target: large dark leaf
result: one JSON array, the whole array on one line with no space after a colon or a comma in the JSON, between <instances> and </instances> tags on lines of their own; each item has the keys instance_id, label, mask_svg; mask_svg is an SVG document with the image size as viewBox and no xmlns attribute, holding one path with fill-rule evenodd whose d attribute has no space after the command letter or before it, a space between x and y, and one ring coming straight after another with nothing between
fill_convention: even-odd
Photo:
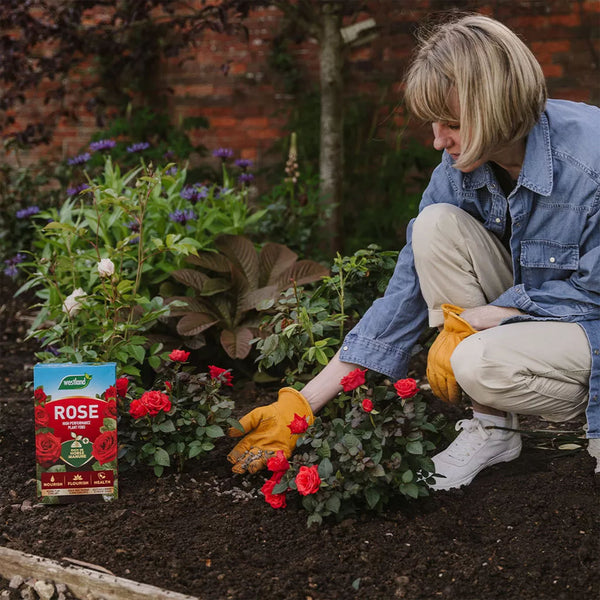
<instances>
[{"instance_id":1,"label":"large dark leaf","mask_svg":"<svg viewBox=\"0 0 600 600\"><path fill-rule=\"evenodd\" d=\"M177 324L177 331L180 335L189 336L193 336L204 331L219 322L214 316L204 313L190 313L182 317Z\"/></svg>"},{"instance_id":2,"label":"large dark leaf","mask_svg":"<svg viewBox=\"0 0 600 600\"><path fill-rule=\"evenodd\" d=\"M329 271L326 267L314 261L308 260L301 260L295 264L292 268L281 274L275 284L280 286L280 289L285 289L291 285L294 280L298 286L316 281L322 277L329 275Z\"/></svg>"},{"instance_id":3,"label":"large dark leaf","mask_svg":"<svg viewBox=\"0 0 600 600\"><path fill-rule=\"evenodd\" d=\"M172 272L172 277L181 283L201 293L206 283L210 278L209 276L197 270L191 269L181 269Z\"/></svg>"},{"instance_id":4,"label":"large dark leaf","mask_svg":"<svg viewBox=\"0 0 600 600\"><path fill-rule=\"evenodd\" d=\"M250 342L255 336L251 329L244 327L240 327L233 330L223 330L221 333L220 340L223 348L230 357L236 359L243 359L247 357L250 352L251 347Z\"/></svg>"},{"instance_id":5,"label":"large dark leaf","mask_svg":"<svg viewBox=\"0 0 600 600\"><path fill-rule=\"evenodd\" d=\"M215 242L217 249L224 254L240 269L248 283L249 290L258 288L259 274L259 263L258 254L253 244L249 239L242 236L228 235L220 235Z\"/></svg>"},{"instance_id":6,"label":"large dark leaf","mask_svg":"<svg viewBox=\"0 0 600 600\"><path fill-rule=\"evenodd\" d=\"M185 258L187 262L212 271L223 273L229 272L231 268L231 263L226 257L221 254L210 252L202 252L197 255L199 256L190 255Z\"/></svg>"},{"instance_id":7,"label":"large dark leaf","mask_svg":"<svg viewBox=\"0 0 600 600\"><path fill-rule=\"evenodd\" d=\"M175 296L166 299L165 301L168 305L174 301L179 301L185 303L184 306L170 308L170 316L179 316L187 314L191 312L210 313L211 311L210 307L206 303L199 299L193 297L181 296Z\"/></svg>"},{"instance_id":8,"label":"large dark leaf","mask_svg":"<svg viewBox=\"0 0 600 600\"><path fill-rule=\"evenodd\" d=\"M279 276L293 266L297 259L297 254L284 245L273 243L266 243L263 247L259 255L259 263L260 271L259 286L262 287L275 284Z\"/></svg>"}]
</instances>

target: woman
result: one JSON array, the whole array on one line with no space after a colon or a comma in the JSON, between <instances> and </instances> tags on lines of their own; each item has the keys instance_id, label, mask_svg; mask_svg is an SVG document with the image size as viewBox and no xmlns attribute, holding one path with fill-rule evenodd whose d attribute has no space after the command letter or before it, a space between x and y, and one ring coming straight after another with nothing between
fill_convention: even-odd
<instances>
[{"instance_id":1,"label":"woman","mask_svg":"<svg viewBox=\"0 0 600 600\"><path fill-rule=\"evenodd\" d=\"M406 243L384 297L377 300L348 335L332 362L299 393L284 387L276 403L255 410L241 420L247 434L228 456L236 472L255 471L264 465L266 452L282 449L289 455L296 443L287 426L295 413L311 416L341 391L339 380L360 365L395 378L405 378L411 351L426 324L442 330L429 353L427 375L435 395L457 403L462 388L472 400L473 416L456 424L460 433L448 448L433 458L436 469L434 490L465 486L486 466L518 458L521 446L516 414L530 414L556 421L569 420L586 410L591 451L600 446L600 143L600 108L571 102L548 99L541 67L527 47L509 28L486 16L470 15L438 27L422 42L406 77L406 102L411 113L432 124L435 148L444 152L420 203L419 214L408 226Z\"/></svg>"}]
</instances>

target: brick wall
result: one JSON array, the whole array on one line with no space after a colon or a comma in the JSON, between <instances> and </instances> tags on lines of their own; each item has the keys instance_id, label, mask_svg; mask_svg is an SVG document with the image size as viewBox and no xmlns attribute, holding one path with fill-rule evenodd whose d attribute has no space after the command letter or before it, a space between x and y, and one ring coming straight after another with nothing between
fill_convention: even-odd
<instances>
[{"instance_id":1,"label":"brick wall","mask_svg":"<svg viewBox=\"0 0 600 600\"><path fill-rule=\"evenodd\" d=\"M444 0L416 0L410 3L399 0L372 0L370 4L371 13L358 16L358 20L373 17L378 26L377 36L367 44L348 49L346 57L346 89L349 94L371 95L381 109L376 118L383 136L389 129L403 124L403 114L396 108L400 95L400 81L414 46L414 33L417 26L435 12L457 6L464 10L474 10L497 18L521 35L540 61L548 81L551 97L560 97L600 105L600 0L537 0L473 2L469 1L450 3ZM286 92L282 75L269 66L273 38L280 27L281 15L275 8L266 8L253 12L246 22L249 34L248 39L208 32L188 55L165 60L161 65L157 84L171 88L170 110L175 120L188 116L203 116L209 119L210 129L193 131L193 141L203 143L207 148L232 147L237 156L253 159L259 166L268 160L267 152L274 142L286 134L286 114L294 105L296 98ZM52 146L37 149L30 157L68 157L78 152L94 129L93 118L84 116L78 124L61 119ZM314 39L309 39L290 48L304 76L307 88L318 83L318 42ZM91 64L85 64L71 80L72 94L78 94L79 83L91 77ZM426 142L429 135L423 128L414 132ZM33 115L39 109L30 104L27 110ZM22 112L17 115L21 120L26 114Z\"/></svg>"}]
</instances>

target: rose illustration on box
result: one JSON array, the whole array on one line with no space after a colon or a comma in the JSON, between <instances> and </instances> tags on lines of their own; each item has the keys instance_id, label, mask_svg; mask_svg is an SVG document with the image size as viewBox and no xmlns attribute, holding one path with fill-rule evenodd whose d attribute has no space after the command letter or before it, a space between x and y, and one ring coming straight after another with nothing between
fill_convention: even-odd
<instances>
[{"instance_id":1,"label":"rose illustration on box","mask_svg":"<svg viewBox=\"0 0 600 600\"><path fill-rule=\"evenodd\" d=\"M55 364L35 364L34 371L34 394L37 494L40 502L52 504L82 500L114 500L118 494L118 479L117 402L119 394L116 384L116 363L75 363Z\"/></svg>"}]
</instances>

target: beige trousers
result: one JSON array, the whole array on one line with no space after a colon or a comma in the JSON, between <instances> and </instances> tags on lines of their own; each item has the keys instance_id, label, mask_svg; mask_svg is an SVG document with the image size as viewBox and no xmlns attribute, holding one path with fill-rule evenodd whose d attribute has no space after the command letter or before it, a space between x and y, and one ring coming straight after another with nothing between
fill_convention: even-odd
<instances>
[{"instance_id":1,"label":"beige trousers","mask_svg":"<svg viewBox=\"0 0 600 600\"><path fill-rule=\"evenodd\" d=\"M584 411L587 403L591 358L587 335L576 323L528 321L497 326L471 335L458 345L451 358L452 367L459 386L477 403L511 413L538 415L547 420L560 421L572 419ZM488 304L513 284L510 255L498 239L465 211L449 204L437 204L424 208L414 223L412 245L422 293L429 308L429 323L433 328L443 323L441 304L450 303L466 308Z\"/></svg>"}]
</instances>

